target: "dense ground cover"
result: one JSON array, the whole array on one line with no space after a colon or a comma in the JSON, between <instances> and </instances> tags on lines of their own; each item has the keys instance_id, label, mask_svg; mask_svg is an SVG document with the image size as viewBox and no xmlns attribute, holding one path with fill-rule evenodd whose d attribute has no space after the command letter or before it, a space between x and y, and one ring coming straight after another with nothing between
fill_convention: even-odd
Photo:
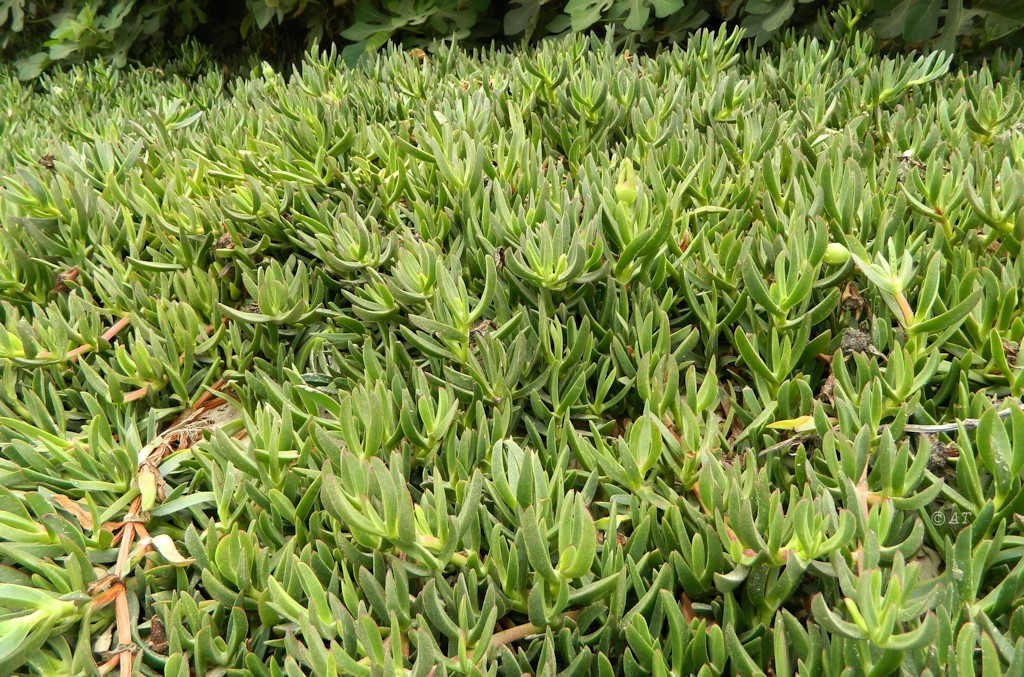
<instances>
[{"instance_id":1,"label":"dense ground cover","mask_svg":"<svg viewBox=\"0 0 1024 677\"><path fill-rule=\"evenodd\" d=\"M1018 674L1024 664L1022 481L1024 450L1021 277L1024 194L1019 55L961 72L940 55L881 59L866 38L831 46L801 40L770 56L741 50L736 35L704 34L655 58L629 56L582 37L525 54L441 52L431 58L391 50L350 71L331 55L311 56L289 80L266 68L240 79L198 64L169 64L164 73L85 65L26 86L6 71L0 92L0 673L90 674L135 666L145 674L367 675L926 674Z\"/></svg>"}]
</instances>

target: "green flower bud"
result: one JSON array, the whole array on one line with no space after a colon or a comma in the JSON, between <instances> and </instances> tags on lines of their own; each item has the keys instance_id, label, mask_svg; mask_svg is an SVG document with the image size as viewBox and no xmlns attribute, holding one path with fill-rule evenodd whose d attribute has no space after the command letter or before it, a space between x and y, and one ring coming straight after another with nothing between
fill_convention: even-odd
<instances>
[{"instance_id":1,"label":"green flower bud","mask_svg":"<svg viewBox=\"0 0 1024 677\"><path fill-rule=\"evenodd\" d=\"M619 202L629 206L636 202L637 194L637 181L631 161L627 158L622 161L620 165L619 181L615 189L616 197Z\"/></svg>"},{"instance_id":2,"label":"green flower bud","mask_svg":"<svg viewBox=\"0 0 1024 677\"><path fill-rule=\"evenodd\" d=\"M824 260L827 265L838 266L845 264L849 260L851 255L849 251L844 245L837 243L830 243L827 247L824 256Z\"/></svg>"}]
</instances>

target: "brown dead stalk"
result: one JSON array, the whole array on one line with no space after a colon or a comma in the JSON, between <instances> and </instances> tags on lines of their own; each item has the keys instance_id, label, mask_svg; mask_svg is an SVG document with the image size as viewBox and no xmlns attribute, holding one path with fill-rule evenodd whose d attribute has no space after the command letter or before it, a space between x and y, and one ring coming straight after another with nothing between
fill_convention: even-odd
<instances>
[{"instance_id":1,"label":"brown dead stalk","mask_svg":"<svg viewBox=\"0 0 1024 677\"><path fill-rule=\"evenodd\" d=\"M119 543L118 557L112 574L116 581L104 595L103 604L109 603L111 595L115 607L118 653L101 667L101 674L118 664L121 677L130 677L137 649L132 638L128 598L123 580L127 576L134 545L137 537L142 541L144 551L150 550L152 541L145 526L148 515L142 512L142 499L141 495L132 500L126 517L120 524L114 540ZM220 428L235 418L234 410L228 402L212 393L224 385L222 381L211 390L200 396L193 407L184 413L149 446L149 453L140 463L139 468L157 469L163 460L175 452L189 448L201 439L204 431Z\"/></svg>"}]
</instances>

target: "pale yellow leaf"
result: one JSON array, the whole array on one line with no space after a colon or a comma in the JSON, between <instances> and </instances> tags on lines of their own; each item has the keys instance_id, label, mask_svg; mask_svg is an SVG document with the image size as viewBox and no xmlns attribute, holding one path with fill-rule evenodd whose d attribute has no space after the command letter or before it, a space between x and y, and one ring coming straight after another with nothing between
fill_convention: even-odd
<instances>
[{"instance_id":1,"label":"pale yellow leaf","mask_svg":"<svg viewBox=\"0 0 1024 677\"><path fill-rule=\"evenodd\" d=\"M815 429L813 416L807 415L791 419L777 421L768 425L767 427L776 430L791 430L797 432L809 432Z\"/></svg>"},{"instance_id":2,"label":"pale yellow leaf","mask_svg":"<svg viewBox=\"0 0 1024 677\"><path fill-rule=\"evenodd\" d=\"M151 544L168 562L178 565L184 565L191 564L195 560L183 557L178 551L173 539L169 535L162 534L151 538Z\"/></svg>"}]
</instances>

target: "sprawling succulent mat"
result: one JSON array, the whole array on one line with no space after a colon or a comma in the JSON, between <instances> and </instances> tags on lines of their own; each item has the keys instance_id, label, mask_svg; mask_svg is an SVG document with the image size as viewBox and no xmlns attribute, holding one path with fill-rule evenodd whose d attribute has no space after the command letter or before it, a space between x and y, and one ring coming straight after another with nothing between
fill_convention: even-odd
<instances>
[{"instance_id":1,"label":"sprawling succulent mat","mask_svg":"<svg viewBox=\"0 0 1024 677\"><path fill-rule=\"evenodd\" d=\"M704 33L656 57L633 56L581 38L522 53L412 55L391 50L350 71L333 55L310 56L290 78L259 67L241 79L210 66L197 77L81 66L28 87L7 71L0 83L0 319L0 673L224 675L758 675L1015 674L1023 670L1024 439L1021 282L1024 275L1024 141L1019 54L971 71L938 54L883 60L865 37L830 46L804 40L768 54L741 50L737 35Z\"/></svg>"}]
</instances>

